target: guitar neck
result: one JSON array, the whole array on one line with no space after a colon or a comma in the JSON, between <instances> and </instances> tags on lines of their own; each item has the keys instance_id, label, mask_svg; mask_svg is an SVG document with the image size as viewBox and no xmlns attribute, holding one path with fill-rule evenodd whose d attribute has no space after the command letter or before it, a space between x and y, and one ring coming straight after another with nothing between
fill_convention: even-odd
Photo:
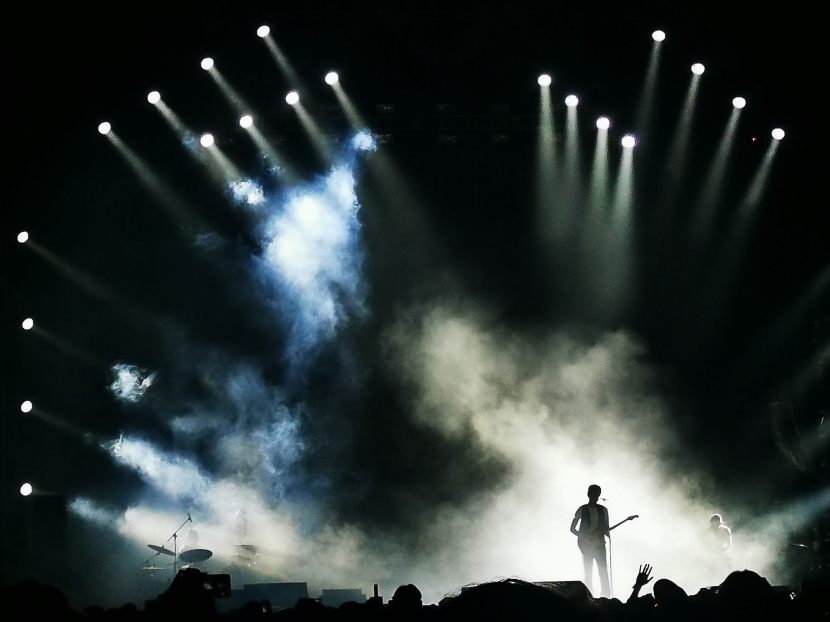
<instances>
[{"instance_id":1,"label":"guitar neck","mask_svg":"<svg viewBox=\"0 0 830 622\"><path fill-rule=\"evenodd\" d=\"M609 528L609 532L614 529L627 522L632 520L638 516L630 516L625 519L621 521Z\"/></svg>"}]
</instances>

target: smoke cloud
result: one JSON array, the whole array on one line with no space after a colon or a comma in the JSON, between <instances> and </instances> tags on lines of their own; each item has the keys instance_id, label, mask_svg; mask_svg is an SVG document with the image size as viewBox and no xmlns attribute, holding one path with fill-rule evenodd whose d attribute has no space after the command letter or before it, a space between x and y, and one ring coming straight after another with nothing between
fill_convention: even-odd
<instances>
[{"instance_id":1,"label":"smoke cloud","mask_svg":"<svg viewBox=\"0 0 830 622\"><path fill-rule=\"evenodd\" d=\"M113 380L109 387L117 399L133 403L138 402L153 382L155 375L134 365L122 364L115 364L112 369L114 376Z\"/></svg>"},{"instance_id":2,"label":"smoke cloud","mask_svg":"<svg viewBox=\"0 0 830 622\"><path fill-rule=\"evenodd\" d=\"M239 203L244 203L250 205L259 205L265 201L264 191L261 186L252 180L247 179L240 181L233 181L228 184L233 196L234 200Z\"/></svg>"}]
</instances>

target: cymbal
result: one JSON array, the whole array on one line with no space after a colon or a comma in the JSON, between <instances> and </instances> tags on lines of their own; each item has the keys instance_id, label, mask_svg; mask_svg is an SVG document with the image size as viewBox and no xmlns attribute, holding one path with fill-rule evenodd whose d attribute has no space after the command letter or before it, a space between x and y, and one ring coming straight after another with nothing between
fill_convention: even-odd
<instances>
[{"instance_id":1,"label":"cymbal","mask_svg":"<svg viewBox=\"0 0 830 622\"><path fill-rule=\"evenodd\" d=\"M180 554L178 558L187 563L194 563L204 561L208 559L212 556L212 551L205 549L191 549Z\"/></svg>"},{"instance_id":2,"label":"cymbal","mask_svg":"<svg viewBox=\"0 0 830 622\"><path fill-rule=\"evenodd\" d=\"M150 572L157 571L163 571L167 570L166 568L158 567L145 567L141 570L148 571L152 571Z\"/></svg>"},{"instance_id":3,"label":"cymbal","mask_svg":"<svg viewBox=\"0 0 830 622\"><path fill-rule=\"evenodd\" d=\"M174 552L169 550L162 546L153 545L149 544L151 545L147 545L150 549L155 551L158 554L162 554L172 556L176 555Z\"/></svg>"}]
</instances>

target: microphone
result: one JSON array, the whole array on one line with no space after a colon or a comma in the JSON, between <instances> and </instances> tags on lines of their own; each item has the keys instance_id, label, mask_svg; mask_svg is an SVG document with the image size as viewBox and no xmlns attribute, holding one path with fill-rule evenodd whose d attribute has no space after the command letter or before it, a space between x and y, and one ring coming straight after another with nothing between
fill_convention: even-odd
<instances>
[{"instance_id":1,"label":"microphone","mask_svg":"<svg viewBox=\"0 0 830 622\"><path fill-rule=\"evenodd\" d=\"M188 522L189 520L192 524L192 519L190 513L186 514L188 515Z\"/></svg>"}]
</instances>

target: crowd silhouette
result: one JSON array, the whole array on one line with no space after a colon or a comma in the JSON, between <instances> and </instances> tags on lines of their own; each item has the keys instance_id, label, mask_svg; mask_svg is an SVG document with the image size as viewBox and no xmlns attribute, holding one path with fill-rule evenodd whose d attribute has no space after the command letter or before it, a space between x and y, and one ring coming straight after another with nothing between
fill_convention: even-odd
<instances>
[{"instance_id":1,"label":"crowd silhouette","mask_svg":"<svg viewBox=\"0 0 830 622\"><path fill-rule=\"evenodd\" d=\"M273 620L282 622L351 621L449 622L486 621L604 622L721 621L817 621L830 619L830 592L825 585L795 593L787 589L776 589L763 577L749 570L733 571L720 585L702 589L692 596L668 578L654 580L652 567L647 564L640 567L631 593L625 602L612 598L594 598L583 584L576 582L554 583L529 583L515 578L467 586L436 604L423 605L421 591L413 584L401 585L387 603L380 597L369 598L365 603L347 602L336 608L326 607L318 599L302 598L292 607L275 610L268 601L251 601L235 611L219 614L206 574L193 568L181 569L165 592L139 607L132 603L113 609L91 607L81 611L72 611L65 596L56 588L29 580L3 589L1 606L4 620L188 620ZM640 595L641 590L652 583L652 594Z\"/></svg>"}]
</instances>

